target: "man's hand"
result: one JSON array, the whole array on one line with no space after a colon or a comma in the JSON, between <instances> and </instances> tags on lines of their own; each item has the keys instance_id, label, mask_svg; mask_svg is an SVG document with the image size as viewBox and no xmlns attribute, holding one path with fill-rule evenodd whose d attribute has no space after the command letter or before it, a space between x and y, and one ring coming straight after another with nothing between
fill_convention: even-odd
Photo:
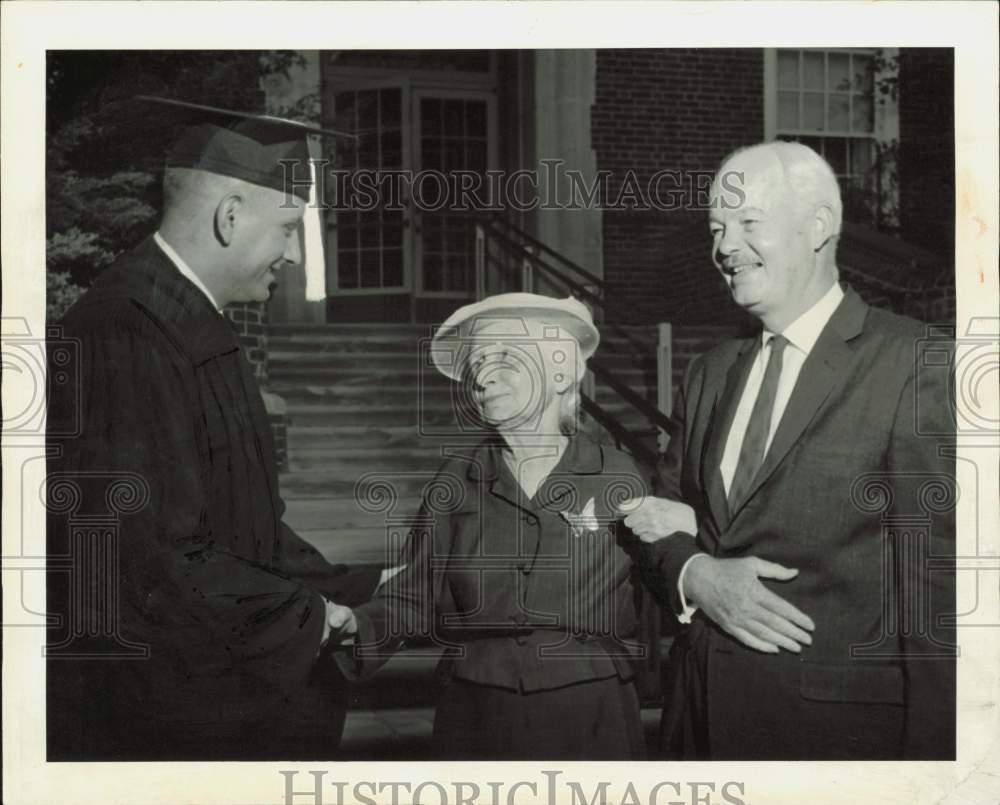
<instances>
[{"instance_id":1,"label":"man's hand","mask_svg":"<svg viewBox=\"0 0 1000 805\"><path fill-rule=\"evenodd\" d=\"M339 642L345 638L357 634L357 623L353 611L348 607L337 605L325 599L325 620L323 638L323 645L330 639Z\"/></svg>"},{"instance_id":2,"label":"man's hand","mask_svg":"<svg viewBox=\"0 0 1000 805\"><path fill-rule=\"evenodd\" d=\"M697 532L697 522L693 509L684 503L653 497L637 497L625 501L618 506L618 513L625 515L624 524L645 542L653 542L678 531L694 536Z\"/></svg>"},{"instance_id":3,"label":"man's hand","mask_svg":"<svg viewBox=\"0 0 1000 805\"><path fill-rule=\"evenodd\" d=\"M720 627L749 647L768 653L779 653L780 647L799 654L802 645L812 645L810 632L816 627L811 619L791 604L762 585L758 578L786 580L794 578L799 571L754 557L719 559L704 555L689 564L683 575L683 595L699 607Z\"/></svg>"}]
</instances>

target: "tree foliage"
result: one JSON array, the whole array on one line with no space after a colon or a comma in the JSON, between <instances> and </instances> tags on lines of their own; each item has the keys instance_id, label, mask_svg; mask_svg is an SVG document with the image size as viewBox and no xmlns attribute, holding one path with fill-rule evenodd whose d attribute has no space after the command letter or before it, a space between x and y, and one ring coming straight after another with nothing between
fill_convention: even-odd
<instances>
[{"instance_id":1,"label":"tree foliage","mask_svg":"<svg viewBox=\"0 0 1000 805\"><path fill-rule=\"evenodd\" d=\"M165 154L185 121L170 119L133 100L134 95L147 94L246 111L264 112L264 95L260 88L261 80L274 73L285 73L302 59L293 51L250 52L240 51L57 51L49 53L47 79L46 263L49 280L49 317L56 317L115 258L155 230L160 213L162 168Z\"/></svg>"}]
</instances>

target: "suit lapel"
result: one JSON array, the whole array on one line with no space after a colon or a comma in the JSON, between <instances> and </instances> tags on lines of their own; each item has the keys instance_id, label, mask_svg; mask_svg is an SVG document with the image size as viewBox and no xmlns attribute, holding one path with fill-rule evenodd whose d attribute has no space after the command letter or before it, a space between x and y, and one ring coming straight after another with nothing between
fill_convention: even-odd
<instances>
[{"instance_id":1,"label":"suit lapel","mask_svg":"<svg viewBox=\"0 0 1000 805\"><path fill-rule=\"evenodd\" d=\"M720 530L725 529L730 519L729 509L720 466L730 428L751 368L760 346L760 336L744 340L734 361L727 372L725 386L715 408L711 421L711 432L709 437L704 461L702 465L703 483L713 517Z\"/></svg>"},{"instance_id":2,"label":"suit lapel","mask_svg":"<svg viewBox=\"0 0 1000 805\"><path fill-rule=\"evenodd\" d=\"M813 419L834 388L842 383L850 368L852 353L847 342L861 332L868 307L853 290L848 289L843 300L825 327L803 366L764 461L739 509L731 514L734 518L776 469Z\"/></svg>"}]
</instances>

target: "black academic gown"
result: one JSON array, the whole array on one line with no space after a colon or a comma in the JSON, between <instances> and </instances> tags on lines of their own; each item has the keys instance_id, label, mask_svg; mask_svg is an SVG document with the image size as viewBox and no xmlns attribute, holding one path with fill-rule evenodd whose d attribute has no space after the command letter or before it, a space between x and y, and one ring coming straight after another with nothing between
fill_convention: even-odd
<instances>
[{"instance_id":1,"label":"black academic gown","mask_svg":"<svg viewBox=\"0 0 1000 805\"><path fill-rule=\"evenodd\" d=\"M49 759L182 759L316 758L333 756L342 728L347 695L321 645L324 617L323 597L352 606L366 600L374 590L377 573L332 565L283 523L272 437L262 399L234 330L150 239L110 267L62 320L62 341L69 349L71 382L53 386L49 404L49 609L57 619L50 628L48 674Z\"/></svg>"}]
</instances>

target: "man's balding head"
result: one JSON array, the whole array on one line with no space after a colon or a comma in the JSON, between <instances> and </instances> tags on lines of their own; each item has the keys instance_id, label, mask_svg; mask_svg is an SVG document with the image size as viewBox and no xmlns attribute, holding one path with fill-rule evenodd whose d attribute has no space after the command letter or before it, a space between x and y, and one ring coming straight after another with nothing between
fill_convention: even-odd
<instances>
[{"instance_id":1,"label":"man's balding head","mask_svg":"<svg viewBox=\"0 0 1000 805\"><path fill-rule=\"evenodd\" d=\"M751 168L769 165L774 169L780 169L782 183L793 193L804 209L824 205L831 209L835 234L839 236L842 220L842 200L838 181L830 165L812 149L798 142L775 141L739 148L723 159L718 174L743 172L749 164Z\"/></svg>"},{"instance_id":2,"label":"man's balding head","mask_svg":"<svg viewBox=\"0 0 1000 805\"><path fill-rule=\"evenodd\" d=\"M836 280L835 248L841 225L842 207L836 178L824 159L807 147L797 143L774 142L742 148L724 159L711 191L710 227L713 234L713 260L730 288L736 302L757 317L772 331L779 332L815 303Z\"/></svg>"}]
</instances>

